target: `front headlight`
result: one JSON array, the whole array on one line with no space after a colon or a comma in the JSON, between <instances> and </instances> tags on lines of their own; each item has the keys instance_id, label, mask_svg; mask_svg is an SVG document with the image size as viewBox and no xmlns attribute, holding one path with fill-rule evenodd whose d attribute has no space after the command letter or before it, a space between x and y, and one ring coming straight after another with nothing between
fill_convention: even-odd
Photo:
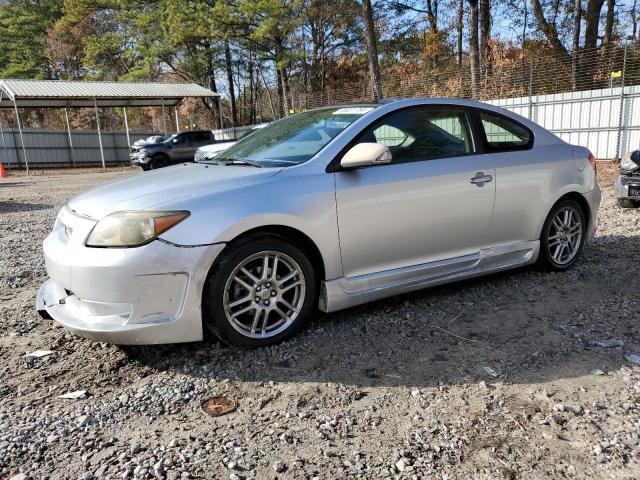
<instances>
[{"instance_id":1,"label":"front headlight","mask_svg":"<svg viewBox=\"0 0 640 480\"><path fill-rule=\"evenodd\" d=\"M631 171L640 168L640 150L634 150L636 151L627 152L623 157L620 164L621 169L624 170Z\"/></svg>"},{"instance_id":2,"label":"front headlight","mask_svg":"<svg viewBox=\"0 0 640 480\"><path fill-rule=\"evenodd\" d=\"M189 216L190 212L186 211L123 211L113 213L101 219L93 228L86 241L86 246L91 247L137 247L148 243Z\"/></svg>"}]
</instances>

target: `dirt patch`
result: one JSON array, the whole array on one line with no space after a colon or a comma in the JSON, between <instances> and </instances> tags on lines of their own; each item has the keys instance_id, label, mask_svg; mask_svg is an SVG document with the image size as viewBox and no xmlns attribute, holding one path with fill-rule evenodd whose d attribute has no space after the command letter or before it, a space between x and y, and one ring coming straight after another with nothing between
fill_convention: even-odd
<instances>
[{"instance_id":1,"label":"dirt patch","mask_svg":"<svg viewBox=\"0 0 640 480\"><path fill-rule=\"evenodd\" d=\"M275 347L249 351L221 346L214 340L184 345L121 348L77 338L38 316L33 307L37 288L46 277L40 244L50 230L59 208L72 196L92 186L130 173L113 172L9 177L0 183L0 479L22 472L32 478L301 478L459 478L472 479L639 478L640 373L622 357L627 351L640 351L640 280L632 261L640 257L640 210L618 209L609 186L604 187L597 238L570 272L555 274L525 269L400 296L318 318L293 339ZM212 418L201 411L202 400L221 394L239 403L236 412ZM600 348L593 342L613 338L623 341L623 347ZM58 395L86 389L87 398L63 401ZM55 352L39 359L23 356L39 348ZM610 170L599 162L600 176Z\"/></svg>"}]
</instances>

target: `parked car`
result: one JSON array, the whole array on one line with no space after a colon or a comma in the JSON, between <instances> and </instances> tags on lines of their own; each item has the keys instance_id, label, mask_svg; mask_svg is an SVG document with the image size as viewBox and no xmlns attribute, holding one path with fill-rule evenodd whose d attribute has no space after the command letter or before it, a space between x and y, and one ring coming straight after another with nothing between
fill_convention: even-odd
<instances>
[{"instance_id":1,"label":"parked car","mask_svg":"<svg viewBox=\"0 0 640 480\"><path fill-rule=\"evenodd\" d=\"M626 208L636 208L640 207L640 149L626 153L623 157L620 164L620 172L614 184L614 190L619 206Z\"/></svg>"},{"instance_id":2,"label":"parked car","mask_svg":"<svg viewBox=\"0 0 640 480\"><path fill-rule=\"evenodd\" d=\"M195 154L195 161L205 161L213 159L219 154L236 143L236 139L231 141L221 141L198 148ZM249 129L243 137L263 128L269 124L267 123L262 123L254 126L253 128Z\"/></svg>"},{"instance_id":3,"label":"parked car","mask_svg":"<svg viewBox=\"0 0 640 480\"><path fill-rule=\"evenodd\" d=\"M131 147L130 160L132 165L142 167L143 170L155 169L165 167L174 164L193 161L196 150L201 146L215 142L215 139L211 131L201 130L195 131L187 131L166 136L156 143L145 143L141 145Z\"/></svg>"},{"instance_id":4,"label":"parked car","mask_svg":"<svg viewBox=\"0 0 640 480\"><path fill-rule=\"evenodd\" d=\"M473 101L440 99L410 99L391 102L320 108L284 118L236 143L211 162L181 165L100 186L72 199L60 212L43 248L49 277L37 294L37 309L74 333L100 341L124 344L172 343L201 340L205 328L227 343L252 347L280 342L301 327L316 308L328 313L400 293L535 263L558 272L572 266L595 231L600 198L593 155L584 147L570 145L536 124L507 110Z\"/></svg>"}]
</instances>

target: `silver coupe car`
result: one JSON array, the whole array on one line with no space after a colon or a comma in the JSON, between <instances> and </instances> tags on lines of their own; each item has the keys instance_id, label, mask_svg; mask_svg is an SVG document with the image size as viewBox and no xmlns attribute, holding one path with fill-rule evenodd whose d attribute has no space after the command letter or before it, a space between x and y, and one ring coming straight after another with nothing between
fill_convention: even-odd
<instances>
[{"instance_id":1,"label":"silver coupe car","mask_svg":"<svg viewBox=\"0 0 640 480\"><path fill-rule=\"evenodd\" d=\"M100 341L124 344L147 344L198 341L207 329L226 343L252 347L279 342L299 329L316 309L328 312L435 285L536 263L552 271L570 268L594 233L600 198L594 158L586 148L570 145L532 122L506 110L474 101L430 98L321 108L290 116L249 135L210 162L180 165L129 177L96 188L71 200L61 211L43 246L49 278L38 291L37 309L79 335Z\"/></svg>"}]
</instances>

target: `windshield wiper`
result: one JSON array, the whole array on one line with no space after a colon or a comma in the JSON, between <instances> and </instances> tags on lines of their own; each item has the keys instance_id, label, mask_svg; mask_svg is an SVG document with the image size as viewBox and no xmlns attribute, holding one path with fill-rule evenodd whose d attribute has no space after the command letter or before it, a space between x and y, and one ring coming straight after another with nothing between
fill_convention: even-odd
<instances>
[{"instance_id":1,"label":"windshield wiper","mask_svg":"<svg viewBox=\"0 0 640 480\"><path fill-rule=\"evenodd\" d=\"M233 158L215 158L211 160L227 165L234 164L242 164L251 166L259 168L264 168L261 164L257 162L245 159Z\"/></svg>"}]
</instances>

